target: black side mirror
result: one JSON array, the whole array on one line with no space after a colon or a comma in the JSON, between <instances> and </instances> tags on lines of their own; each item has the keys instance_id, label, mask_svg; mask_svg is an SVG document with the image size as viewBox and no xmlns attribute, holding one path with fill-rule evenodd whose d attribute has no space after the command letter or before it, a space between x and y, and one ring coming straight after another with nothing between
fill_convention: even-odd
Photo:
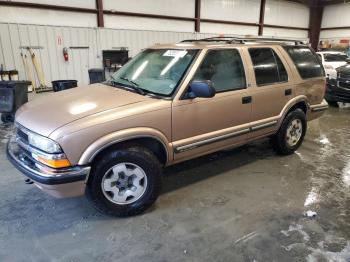
<instances>
[{"instance_id":1,"label":"black side mirror","mask_svg":"<svg viewBox=\"0 0 350 262\"><path fill-rule=\"evenodd\" d=\"M189 86L187 93L185 96L186 99L203 98L211 98L215 96L215 92L216 93L211 81L192 81Z\"/></svg>"}]
</instances>

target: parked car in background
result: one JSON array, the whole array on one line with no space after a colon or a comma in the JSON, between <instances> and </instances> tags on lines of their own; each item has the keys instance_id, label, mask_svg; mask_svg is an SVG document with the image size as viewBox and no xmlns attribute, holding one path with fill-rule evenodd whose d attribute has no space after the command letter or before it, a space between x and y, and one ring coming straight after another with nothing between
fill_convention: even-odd
<instances>
[{"instance_id":1,"label":"parked car in background","mask_svg":"<svg viewBox=\"0 0 350 262\"><path fill-rule=\"evenodd\" d=\"M213 152L239 146L264 137L270 137L274 149L280 154L286 155L294 153L303 142L307 127L307 122L321 116L329 105L324 101L325 85L324 70L315 52L298 41L269 39L210 38L199 40L189 40L177 44L157 45L145 50L128 62L106 82L67 90L36 99L22 106L17 113L15 121L16 129L15 135L9 142L7 151L9 160L41 189L57 197L71 197L85 194L98 210L116 216L136 215L144 211L154 203L160 193L162 168Z\"/></svg>"},{"instance_id":2,"label":"parked car in background","mask_svg":"<svg viewBox=\"0 0 350 262\"><path fill-rule=\"evenodd\" d=\"M337 68L337 78L335 79L328 79L327 83L327 87L326 91L325 98L330 106L338 106L338 102L350 103L350 63L345 65Z\"/></svg>"},{"instance_id":3,"label":"parked car in background","mask_svg":"<svg viewBox=\"0 0 350 262\"><path fill-rule=\"evenodd\" d=\"M326 75L327 76L331 79L336 79L337 75L336 69L341 66L345 65L347 62L348 57L345 53L341 52L333 51L323 51L321 52L317 52L318 55L322 62Z\"/></svg>"}]
</instances>

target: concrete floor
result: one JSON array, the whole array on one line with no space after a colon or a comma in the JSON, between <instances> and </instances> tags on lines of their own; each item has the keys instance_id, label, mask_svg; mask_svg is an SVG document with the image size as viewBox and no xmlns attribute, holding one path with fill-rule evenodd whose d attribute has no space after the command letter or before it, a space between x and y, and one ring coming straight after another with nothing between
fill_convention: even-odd
<instances>
[{"instance_id":1,"label":"concrete floor","mask_svg":"<svg viewBox=\"0 0 350 262\"><path fill-rule=\"evenodd\" d=\"M153 208L146 213L136 217L121 219L108 217L95 211L84 198L66 199L55 199L43 193L33 185L25 185L19 172L14 169L5 158L5 145L13 127L1 124L0 130L0 261L276 261L350 261L350 106L338 109L330 108L323 117L310 123L304 145L293 155L285 157L276 156L270 147L268 141L260 141L237 149L208 156L167 169L163 183L163 192ZM303 213L309 210L317 212L316 218L306 218Z\"/></svg>"}]
</instances>

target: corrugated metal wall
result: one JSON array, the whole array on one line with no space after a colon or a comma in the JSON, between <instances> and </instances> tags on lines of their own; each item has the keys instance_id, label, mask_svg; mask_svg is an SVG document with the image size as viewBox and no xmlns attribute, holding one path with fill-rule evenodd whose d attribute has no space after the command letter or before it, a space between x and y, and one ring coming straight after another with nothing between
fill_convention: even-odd
<instances>
[{"instance_id":1,"label":"corrugated metal wall","mask_svg":"<svg viewBox=\"0 0 350 262\"><path fill-rule=\"evenodd\" d=\"M207 37L212 36L212 34L204 34L173 32L151 31L125 30L88 28L50 26L32 25L12 24L0 23L0 62L6 70L17 69L21 79L27 79L26 77L21 55L21 46L39 46L43 48L34 50L41 63L47 84L53 80L66 79L78 79L79 85L88 84L88 68L102 68L102 50L112 49L119 47L128 47L130 56L133 56L143 49L156 43L165 43L178 42L184 39ZM69 49L69 62L65 62L63 56L63 47L88 47L88 49ZM32 65L29 54L27 50L22 50L28 57L28 62Z\"/></svg>"}]
</instances>

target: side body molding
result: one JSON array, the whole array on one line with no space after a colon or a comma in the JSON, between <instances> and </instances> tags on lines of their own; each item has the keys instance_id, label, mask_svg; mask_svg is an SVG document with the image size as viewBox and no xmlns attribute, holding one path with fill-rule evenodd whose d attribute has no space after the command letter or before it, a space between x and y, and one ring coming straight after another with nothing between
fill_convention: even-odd
<instances>
[{"instance_id":1,"label":"side body molding","mask_svg":"<svg viewBox=\"0 0 350 262\"><path fill-rule=\"evenodd\" d=\"M88 165L99 152L111 145L121 142L139 138L151 138L156 140L162 144L167 154L167 159L166 164L172 159L172 147L167 138L163 133L157 130L151 128L145 127L140 127L138 128L133 128L117 131L109 134L100 138L94 142L84 151L79 160L78 165Z\"/></svg>"}]
</instances>

